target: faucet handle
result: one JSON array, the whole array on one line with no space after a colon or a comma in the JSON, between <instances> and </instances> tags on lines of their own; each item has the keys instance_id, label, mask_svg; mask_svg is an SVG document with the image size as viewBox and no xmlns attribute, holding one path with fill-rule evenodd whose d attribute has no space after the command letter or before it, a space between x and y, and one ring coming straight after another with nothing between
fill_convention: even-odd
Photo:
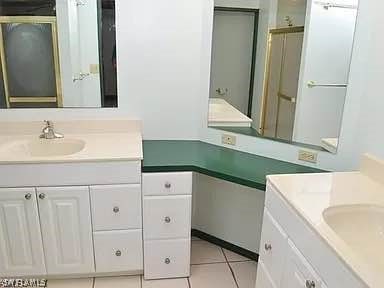
<instances>
[{"instance_id":1,"label":"faucet handle","mask_svg":"<svg viewBox=\"0 0 384 288\"><path fill-rule=\"evenodd\" d=\"M44 120L44 124L45 122L46 126L51 127L53 127L53 122L50 120Z\"/></svg>"}]
</instances>

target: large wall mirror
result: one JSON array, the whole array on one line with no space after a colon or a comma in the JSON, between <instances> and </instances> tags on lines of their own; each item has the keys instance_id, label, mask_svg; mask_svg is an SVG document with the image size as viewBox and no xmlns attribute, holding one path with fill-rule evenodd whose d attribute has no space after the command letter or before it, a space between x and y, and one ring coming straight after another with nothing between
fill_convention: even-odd
<instances>
[{"instance_id":1,"label":"large wall mirror","mask_svg":"<svg viewBox=\"0 0 384 288\"><path fill-rule=\"evenodd\" d=\"M72 108L117 107L118 103L117 92L117 72L116 49L115 16L115 0L0 0L0 108Z\"/></svg>"},{"instance_id":2,"label":"large wall mirror","mask_svg":"<svg viewBox=\"0 0 384 288\"><path fill-rule=\"evenodd\" d=\"M358 0L339 0L327 1L305 0L260 0L260 9L251 9L241 6L241 1L237 7L215 5L212 45L211 82L210 92L208 126L214 128L241 134L297 144L312 148L336 153L348 81L358 6Z\"/></svg>"}]
</instances>

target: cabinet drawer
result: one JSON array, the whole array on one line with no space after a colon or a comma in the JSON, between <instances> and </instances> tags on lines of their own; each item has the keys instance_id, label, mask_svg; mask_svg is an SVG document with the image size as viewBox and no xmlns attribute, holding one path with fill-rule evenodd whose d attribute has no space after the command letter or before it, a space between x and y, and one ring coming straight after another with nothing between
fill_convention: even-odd
<instances>
[{"instance_id":1,"label":"cabinet drawer","mask_svg":"<svg viewBox=\"0 0 384 288\"><path fill-rule=\"evenodd\" d=\"M190 274L190 239L178 239L174 240L166 240L144 241L144 255L145 259L144 264L144 275L145 279L175 278L180 277L188 277Z\"/></svg>"},{"instance_id":2,"label":"cabinet drawer","mask_svg":"<svg viewBox=\"0 0 384 288\"><path fill-rule=\"evenodd\" d=\"M137 271L143 269L142 256L143 258L142 247L142 230L121 231L111 231L95 232L94 235L95 262L96 266L96 272L99 273L116 272Z\"/></svg>"},{"instance_id":3,"label":"cabinet drawer","mask_svg":"<svg viewBox=\"0 0 384 288\"><path fill-rule=\"evenodd\" d=\"M279 287L282 276L283 270L285 263L287 251L288 239L287 235L273 218L265 207L263 222L259 254L260 252L260 258L263 263L266 270L269 274L271 279L275 280L274 286Z\"/></svg>"},{"instance_id":4,"label":"cabinet drawer","mask_svg":"<svg viewBox=\"0 0 384 288\"><path fill-rule=\"evenodd\" d=\"M140 184L134 184L130 185L112 185L90 186L91 196L93 227L94 231L111 230L141 229L141 188Z\"/></svg>"},{"instance_id":5,"label":"cabinet drawer","mask_svg":"<svg viewBox=\"0 0 384 288\"><path fill-rule=\"evenodd\" d=\"M326 286L305 258L292 242L288 239L288 247L286 267L284 273L282 282L289 287L313 287L326 288Z\"/></svg>"},{"instance_id":6,"label":"cabinet drawer","mask_svg":"<svg viewBox=\"0 0 384 288\"><path fill-rule=\"evenodd\" d=\"M143 203L144 207L143 211L144 217L144 239L186 238L190 238L191 216L191 195L184 196L169 196L159 197L155 196L151 197L144 197L144 201Z\"/></svg>"},{"instance_id":7,"label":"cabinet drawer","mask_svg":"<svg viewBox=\"0 0 384 288\"><path fill-rule=\"evenodd\" d=\"M143 196L158 195L192 195L192 172L179 172L177 173L143 173Z\"/></svg>"}]
</instances>

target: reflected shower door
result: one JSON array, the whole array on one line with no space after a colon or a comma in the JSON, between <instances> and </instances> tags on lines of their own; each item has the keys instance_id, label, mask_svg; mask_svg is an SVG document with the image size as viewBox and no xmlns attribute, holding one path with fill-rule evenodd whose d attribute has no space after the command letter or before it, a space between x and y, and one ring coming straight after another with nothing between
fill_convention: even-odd
<instances>
[{"instance_id":1,"label":"reflected shower door","mask_svg":"<svg viewBox=\"0 0 384 288\"><path fill-rule=\"evenodd\" d=\"M7 107L14 108L20 107L24 108L29 107L61 107L62 103L60 79L56 30L56 21L55 17L16 17L0 17L0 53L3 75L2 80L4 88L5 100Z\"/></svg>"},{"instance_id":2,"label":"reflected shower door","mask_svg":"<svg viewBox=\"0 0 384 288\"><path fill-rule=\"evenodd\" d=\"M269 43L268 64L266 83L266 91L265 95L263 133L264 136L290 141L292 140L295 115L296 100L298 88L303 40L304 27L291 27L287 28L275 29L270 31Z\"/></svg>"}]
</instances>

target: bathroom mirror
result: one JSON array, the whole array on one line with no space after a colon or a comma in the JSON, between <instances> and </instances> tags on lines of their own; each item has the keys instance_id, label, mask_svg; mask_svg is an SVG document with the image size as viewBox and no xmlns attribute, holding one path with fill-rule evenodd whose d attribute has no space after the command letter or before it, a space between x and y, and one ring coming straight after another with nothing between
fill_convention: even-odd
<instances>
[{"instance_id":1,"label":"bathroom mirror","mask_svg":"<svg viewBox=\"0 0 384 288\"><path fill-rule=\"evenodd\" d=\"M118 103L117 94L117 72L116 49L115 16L115 0L0 0L0 108L82 108L117 107Z\"/></svg>"},{"instance_id":2,"label":"bathroom mirror","mask_svg":"<svg viewBox=\"0 0 384 288\"><path fill-rule=\"evenodd\" d=\"M214 12L212 47L211 80L209 104L208 126L214 128L240 134L302 145L307 147L336 153L348 81L358 6L357 0L335 0L331 1L301 0L260 0L260 9L250 9L242 6L230 7L216 6Z\"/></svg>"}]
</instances>

